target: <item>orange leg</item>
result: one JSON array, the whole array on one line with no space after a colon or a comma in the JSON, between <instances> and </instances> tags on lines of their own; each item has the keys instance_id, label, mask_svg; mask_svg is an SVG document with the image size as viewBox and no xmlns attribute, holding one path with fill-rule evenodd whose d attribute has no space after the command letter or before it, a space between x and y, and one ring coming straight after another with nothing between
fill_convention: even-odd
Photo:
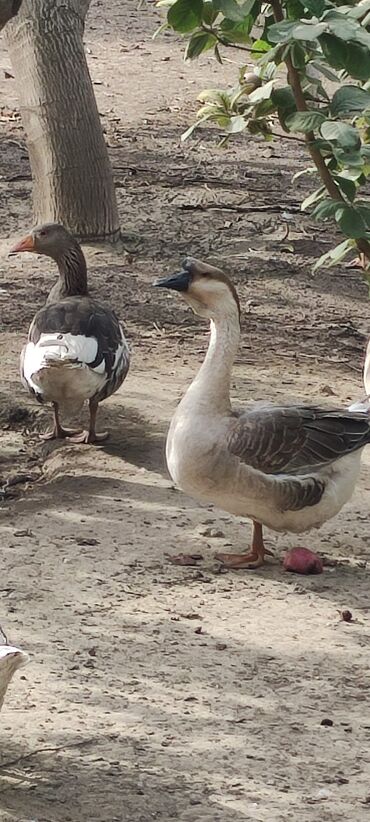
<instances>
[{"instance_id":1,"label":"orange leg","mask_svg":"<svg viewBox=\"0 0 370 822\"><path fill-rule=\"evenodd\" d=\"M265 548L263 539L262 526L259 522L253 521L252 549L250 553L242 554L238 554L220 553L216 554L216 558L222 562L226 567L234 569L240 569L247 568L252 569L257 568L264 564L265 555L267 554L272 555L272 552Z\"/></svg>"}]
</instances>

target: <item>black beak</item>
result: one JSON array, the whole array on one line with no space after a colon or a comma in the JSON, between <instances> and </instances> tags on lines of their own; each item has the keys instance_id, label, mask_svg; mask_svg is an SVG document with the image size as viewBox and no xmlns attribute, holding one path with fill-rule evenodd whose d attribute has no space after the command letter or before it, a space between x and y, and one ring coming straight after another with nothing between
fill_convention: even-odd
<instances>
[{"instance_id":1,"label":"black beak","mask_svg":"<svg viewBox=\"0 0 370 822\"><path fill-rule=\"evenodd\" d=\"M175 274L168 277L162 278L153 283L153 287L159 287L171 289L181 292L189 290L188 289L192 279L192 275L187 270L183 270L179 273Z\"/></svg>"}]
</instances>

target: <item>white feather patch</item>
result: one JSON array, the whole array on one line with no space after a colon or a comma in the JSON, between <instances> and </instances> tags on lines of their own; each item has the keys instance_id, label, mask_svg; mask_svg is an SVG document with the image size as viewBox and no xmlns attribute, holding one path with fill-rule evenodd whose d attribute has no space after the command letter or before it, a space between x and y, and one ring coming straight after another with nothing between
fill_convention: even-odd
<instances>
[{"instance_id":1,"label":"white feather patch","mask_svg":"<svg viewBox=\"0 0 370 822\"><path fill-rule=\"evenodd\" d=\"M23 376L30 389L43 396L46 401L55 401L72 408L81 406L84 401L100 390L106 378L105 358L96 367L90 368L98 352L98 344L96 338L66 333L46 333L41 335L38 343L29 342L24 349L23 362Z\"/></svg>"}]
</instances>

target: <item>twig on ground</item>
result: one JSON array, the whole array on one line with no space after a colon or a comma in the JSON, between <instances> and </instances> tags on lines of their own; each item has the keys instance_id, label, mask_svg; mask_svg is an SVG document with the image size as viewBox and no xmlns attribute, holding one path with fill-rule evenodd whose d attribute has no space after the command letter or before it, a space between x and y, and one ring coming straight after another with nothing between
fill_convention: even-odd
<instances>
[{"instance_id":1,"label":"twig on ground","mask_svg":"<svg viewBox=\"0 0 370 822\"><path fill-rule=\"evenodd\" d=\"M41 753L64 751L70 748L75 748L87 746L97 741L99 737L93 737L93 738L77 741L57 746L49 746L36 749L27 754L21 755L17 758L0 763L0 771L4 770Z\"/></svg>"}]
</instances>

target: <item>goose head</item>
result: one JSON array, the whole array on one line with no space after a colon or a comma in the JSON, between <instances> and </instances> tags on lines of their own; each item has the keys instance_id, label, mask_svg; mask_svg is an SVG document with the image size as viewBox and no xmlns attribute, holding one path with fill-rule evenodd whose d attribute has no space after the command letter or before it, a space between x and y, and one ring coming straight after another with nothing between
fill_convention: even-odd
<instances>
[{"instance_id":1,"label":"goose head","mask_svg":"<svg viewBox=\"0 0 370 822\"><path fill-rule=\"evenodd\" d=\"M193 258L188 257L184 261L180 272L158 280L154 283L154 287L160 287L178 291L195 313L204 318L214 320L229 316L236 316L240 319L240 305L235 287L222 271L218 268Z\"/></svg>"},{"instance_id":2,"label":"goose head","mask_svg":"<svg viewBox=\"0 0 370 822\"><path fill-rule=\"evenodd\" d=\"M48 223L34 227L32 231L20 240L10 251L10 255L26 251L44 255L57 260L63 257L64 255L76 242L70 233L63 225L56 223Z\"/></svg>"}]
</instances>

